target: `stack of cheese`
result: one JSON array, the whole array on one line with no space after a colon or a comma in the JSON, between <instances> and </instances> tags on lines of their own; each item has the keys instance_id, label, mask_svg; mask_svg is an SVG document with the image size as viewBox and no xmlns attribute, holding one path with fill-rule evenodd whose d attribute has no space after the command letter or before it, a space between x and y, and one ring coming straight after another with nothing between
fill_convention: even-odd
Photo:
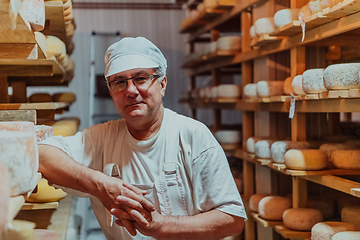
<instances>
[{"instance_id":1,"label":"stack of cheese","mask_svg":"<svg viewBox=\"0 0 360 240\"><path fill-rule=\"evenodd\" d=\"M38 149L34 127L34 124L30 122L0 122L0 161L7 166L9 173L11 192L11 196L27 193L29 191L33 190L37 183L36 174L38 170L39 161L38 154Z\"/></svg>"}]
</instances>

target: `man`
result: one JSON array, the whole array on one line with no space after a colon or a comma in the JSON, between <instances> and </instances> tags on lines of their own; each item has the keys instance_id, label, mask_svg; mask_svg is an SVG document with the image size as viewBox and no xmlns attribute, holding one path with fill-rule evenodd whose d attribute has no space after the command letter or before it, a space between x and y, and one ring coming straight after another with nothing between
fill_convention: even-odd
<instances>
[{"instance_id":1,"label":"man","mask_svg":"<svg viewBox=\"0 0 360 240\"><path fill-rule=\"evenodd\" d=\"M148 237L158 239L217 239L241 233L246 216L242 201L230 172L224 152L205 125L195 120L179 115L163 106L162 99L165 93L167 82L166 73L167 63L162 53L155 45L145 38L124 38L109 47L105 56L105 75L110 93L117 110L124 119L93 126L71 137L54 137L47 140L40 147L40 170L49 181L67 187L92 195L92 205L103 231L108 239L143 239ZM107 176L118 174L118 178ZM113 223L114 217L119 218Z\"/></svg>"}]
</instances>

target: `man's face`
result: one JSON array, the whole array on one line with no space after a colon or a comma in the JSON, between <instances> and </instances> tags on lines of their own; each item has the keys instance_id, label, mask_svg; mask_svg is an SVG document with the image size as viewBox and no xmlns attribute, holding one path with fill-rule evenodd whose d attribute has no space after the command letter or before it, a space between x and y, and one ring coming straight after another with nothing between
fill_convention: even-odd
<instances>
[{"instance_id":1,"label":"man's face","mask_svg":"<svg viewBox=\"0 0 360 240\"><path fill-rule=\"evenodd\" d=\"M108 78L109 83L116 81L126 81L127 85L125 89L120 91L118 90L113 90L109 89L110 95L112 96L114 104L117 110L122 117L128 122L132 120L145 119L152 116L158 112L162 103L162 98L165 94L166 85L167 81L165 76L162 81L163 82L158 82L158 78L154 78L153 80L149 80L149 85L145 88L141 85L136 86L132 80L125 80L127 79L145 76L149 76L157 73L151 68L138 68L121 72L113 75Z\"/></svg>"}]
</instances>

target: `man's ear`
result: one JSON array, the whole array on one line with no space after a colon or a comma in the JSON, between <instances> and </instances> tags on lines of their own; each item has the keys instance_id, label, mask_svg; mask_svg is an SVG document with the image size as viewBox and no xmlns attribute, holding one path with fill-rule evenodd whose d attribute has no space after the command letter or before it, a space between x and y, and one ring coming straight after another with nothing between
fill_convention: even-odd
<instances>
[{"instance_id":1,"label":"man's ear","mask_svg":"<svg viewBox=\"0 0 360 240\"><path fill-rule=\"evenodd\" d=\"M164 97L166 89L167 83L167 79L165 75L160 83L161 85L161 96Z\"/></svg>"}]
</instances>

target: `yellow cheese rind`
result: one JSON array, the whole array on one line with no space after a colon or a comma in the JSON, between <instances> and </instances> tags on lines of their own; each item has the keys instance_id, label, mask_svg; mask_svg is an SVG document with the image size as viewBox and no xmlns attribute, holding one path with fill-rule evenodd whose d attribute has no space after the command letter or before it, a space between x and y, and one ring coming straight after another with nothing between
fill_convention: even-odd
<instances>
[{"instance_id":1,"label":"yellow cheese rind","mask_svg":"<svg viewBox=\"0 0 360 240\"><path fill-rule=\"evenodd\" d=\"M336 168L345 169L360 169L360 150L336 150L332 153L331 157L331 161Z\"/></svg>"},{"instance_id":2,"label":"yellow cheese rind","mask_svg":"<svg viewBox=\"0 0 360 240\"><path fill-rule=\"evenodd\" d=\"M297 231L310 231L314 225L318 223L323 221L323 213L316 209L304 208L298 208L296 209L292 208L284 211L283 216L283 221L285 226L290 229Z\"/></svg>"},{"instance_id":3,"label":"yellow cheese rind","mask_svg":"<svg viewBox=\"0 0 360 240\"><path fill-rule=\"evenodd\" d=\"M284 162L287 168L294 170L319 170L324 169L327 167L328 163L328 159L327 154L323 151L315 149L305 149L299 150L295 149L291 149L285 153L284 160Z\"/></svg>"},{"instance_id":4,"label":"yellow cheese rind","mask_svg":"<svg viewBox=\"0 0 360 240\"><path fill-rule=\"evenodd\" d=\"M267 194L253 194L249 199L249 209L254 212L258 212L258 210L259 202L265 197L270 196Z\"/></svg>"},{"instance_id":5,"label":"yellow cheese rind","mask_svg":"<svg viewBox=\"0 0 360 240\"><path fill-rule=\"evenodd\" d=\"M258 207L259 212L259 216L267 220L282 220L282 217L285 210L291 208L291 199L286 197L276 196L267 196L260 200Z\"/></svg>"}]
</instances>

